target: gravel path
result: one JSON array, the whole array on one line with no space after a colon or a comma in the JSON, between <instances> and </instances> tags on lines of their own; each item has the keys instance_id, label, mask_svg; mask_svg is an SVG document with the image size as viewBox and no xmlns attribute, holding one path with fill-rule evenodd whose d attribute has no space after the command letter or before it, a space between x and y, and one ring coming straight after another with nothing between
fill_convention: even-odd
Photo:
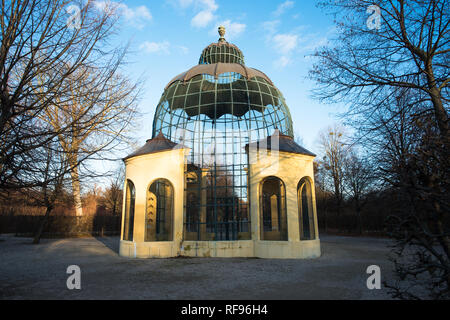
<instances>
[{"instance_id":1,"label":"gravel path","mask_svg":"<svg viewBox=\"0 0 450 320\"><path fill-rule=\"evenodd\" d=\"M286 260L243 258L185 258L163 259L131 259L118 257L119 238L115 237L45 240L39 245L32 245L30 238L19 238L8 235L0 235L0 299L389 299L386 289L368 290L366 286L367 277L366 268L373 264L381 266L382 281L392 277L392 265L387 258L389 240L383 239L329 236L321 235L322 254L321 258L310 260ZM81 290L68 290L66 286L67 277L66 270L68 266L74 264L81 267Z\"/></svg>"}]
</instances>

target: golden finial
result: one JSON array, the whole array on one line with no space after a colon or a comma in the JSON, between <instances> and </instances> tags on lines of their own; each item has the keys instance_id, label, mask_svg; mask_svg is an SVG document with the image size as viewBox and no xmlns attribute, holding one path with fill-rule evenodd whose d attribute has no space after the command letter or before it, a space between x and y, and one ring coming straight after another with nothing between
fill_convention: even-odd
<instances>
[{"instance_id":1,"label":"golden finial","mask_svg":"<svg viewBox=\"0 0 450 320\"><path fill-rule=\"evenodd\" d=\"M221 26L218 27L218 32L220 36L219 41L220 42L224 42L225 40L224 36L226 32L226 31L225 27L221 25Z\"/></svg>"}]
</instances>

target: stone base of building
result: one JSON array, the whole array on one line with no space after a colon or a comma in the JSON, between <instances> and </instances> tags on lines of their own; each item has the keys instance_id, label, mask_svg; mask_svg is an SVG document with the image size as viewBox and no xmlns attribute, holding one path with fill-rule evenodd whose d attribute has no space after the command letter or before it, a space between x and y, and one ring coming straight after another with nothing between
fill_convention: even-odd
<instances>
[{"instance_id":1,"label":"stone base of building","mask_svg":"<svg viewBox=\"0 0 450 320\"><path fill-rule=\"evenodd\" d=\"M304 241L256 241L250 240L228 241L185 241L178 243L174 241L164 242L134 242L121 240L120 244L119 255L124 257L135 258L167 258L180 256L195 257L222 257L226 258L233 257L253 257L273 259L301 259L318 258L321 254L319 239Z\"/></svg>"}]
</instances>

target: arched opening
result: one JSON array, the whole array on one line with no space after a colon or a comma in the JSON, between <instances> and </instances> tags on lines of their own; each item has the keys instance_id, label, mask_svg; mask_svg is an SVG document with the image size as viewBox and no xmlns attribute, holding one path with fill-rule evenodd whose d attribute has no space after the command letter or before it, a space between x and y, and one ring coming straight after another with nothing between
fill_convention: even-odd
<instances>
[{"instance_id":1,"label":"arched opening","mask_svg":"<svg viewBox=\"0 0 450 320\"><path fill-rule=\"evenodd\" d=\"M300 240L311 240L315 239L314 211L313 205L312 192L312 188L310 180L305 177L300 180L297 188L298 196L299 219L300 231Z\"/></svg>"},{"instance_id":2,"label":"arched opening","mask_svg":"<svg viewBox=\"0 0 450 320\"><path fill-rule=\"evenodd\" d=\"M126 193L125 214L124 219L123 240L133 241L134 220L135 208L135 197L136 193L135 191L135 187L131 180L127 180Z\"/></svg>"},{"instance_id":3,"label":"arched opening","mask_svg":"<svg viewBox=\"0 0 450 320\"><path fill-rule=\"evenodd\" d=\"M147 192L147 204L145 220L145 241L172 241L173 237L173 213L174 193L172 185L167 179L158 179L152 183Z\"/></svg>"},{"instance_id":4,"label":"arched opening","mask_svg":"<svg viewBox=\"0 0 450 320\"><path fill-rule=\"evenodd\" d=\"M284 184L281 179L274 177L268 177L263 180L261 184L260 200L261 208L260 218L261 220L261 240L284 241L288 241L286 205L286 192Z\"/></svg>"}]
</instances>

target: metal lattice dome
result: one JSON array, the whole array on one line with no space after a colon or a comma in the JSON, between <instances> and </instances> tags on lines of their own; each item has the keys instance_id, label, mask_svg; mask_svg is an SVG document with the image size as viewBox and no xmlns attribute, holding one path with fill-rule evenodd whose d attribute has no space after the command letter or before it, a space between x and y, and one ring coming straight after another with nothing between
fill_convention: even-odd
<instances>
[{"instance_id":1,"label":"metal lattice dome","mask_svg":"<svg viewBox=\"0 0 450 320\"><path fill-rule=\"evenodd\" d=\"M187 176L200 177L203 173L208 176L208 183L195 187L195 179L188 181L186 203L186 228L194 230L199 227L197 223L199 212L203 209L207 211L207 228L213 228L217 240L233 240L249 220L247 190L247 173L248 161L244 145L270 136L277 128L281 134L293 137L292 121L289 111L282 94L263 72L245 66L242 51L224 39L225 29L219 28L220 39L203 50L198 65L172 79L167 85L156 109L153 125L153 138L161 133L168 139L176 143L182 143L191 149L188 160ZM208 202L201 205L196 199L200 198L198 193L206 190Z\"/></svg>"},{"instance_id":2,"label":"metal lattice dome","mask_svg":"<svg viewBox=\"0 0 450 320\"><path fill-rule=\"evenodd\" d=\"M222 63L233 63L244 64L244 57L240 49L234 45L224 41L223 42L213 43L204 49L201 55L199 60L199 64L212 64L221 62Z\"/></svg>"},{"instance_id":3,"label":"metal lattice dome","mask_svg":"<svg viewBox=\"0 0 450 320\"><path fill-rule=\"evenodd\" d=\"M199 64L229 63L233 63L244 64L244 57L241 50L236 46L227 42L224 37L225 31L225 27L219 27L219 33L221 37L217 43L213 43L206 47L203 51L201 55L199 60Z\"/></svg>"}]
</instances>

